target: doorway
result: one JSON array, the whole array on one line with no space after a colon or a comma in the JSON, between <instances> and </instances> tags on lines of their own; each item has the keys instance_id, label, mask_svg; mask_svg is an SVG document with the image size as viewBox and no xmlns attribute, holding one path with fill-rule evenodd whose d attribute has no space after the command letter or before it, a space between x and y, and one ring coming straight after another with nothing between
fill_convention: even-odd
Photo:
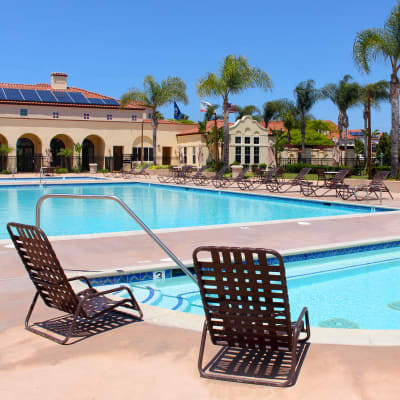
<instances>
[{"instance_id":1,"label":"doorway","mask_svg":"<svg viewBox=\"0 0 400 400\"><path fill-rule=\"evenodd\" d=\"M26 138L22 138L17 141L17 170L20 172L34 172L34 144L30 139Z\"/></svg>"},{"instance_id":2,"label":"doorway","mask_svg":"<svg viewBox=\"0 0 400 400\"><path fill-rule=\"evenodd\" d=\"M83 143L82 144L82 169L88 171L89 169L89 164L95 162L94 151L94 144L88 139L84 139Z\"/></svg>"},{"instance_id":3,"label":"doorway","mask_svg":"<svg viewBox=\"0 0 400 400\"><path fill-rule=\"evenodd\" d=\"M171 159L172 147L163 147L162 150L162 165L171 165Z\"/></svg>"},{"instance_id":4,"label":"doorway","mask_svg":"<svg viewBox=\"0 0 400 400\"><path fill-rule=\"evenodd\" d=\"M113 149L113 158L114 164L113 169L117 171L121 170L123 166L123 146L114 146Z\"/></svg>"}]
</instances>

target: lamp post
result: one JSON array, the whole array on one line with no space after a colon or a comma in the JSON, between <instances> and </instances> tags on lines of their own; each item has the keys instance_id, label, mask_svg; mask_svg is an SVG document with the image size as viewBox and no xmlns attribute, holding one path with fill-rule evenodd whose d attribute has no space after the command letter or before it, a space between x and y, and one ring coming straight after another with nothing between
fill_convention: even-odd
<instances>
[{"instance_id":1,"label":"lamp post","mask_svg":"<svg viewBox=\"0 0 400 400\"><path fill-rule=\"evenodd\" d=\"M217 114L215 110L214 114L215 120L215 127L214 138L215 144L214 142L215 150L215 165L216 171L218 168L218 163L219 159L218 154L218 141L217 124Z\"/></svg>"}]
</instances>

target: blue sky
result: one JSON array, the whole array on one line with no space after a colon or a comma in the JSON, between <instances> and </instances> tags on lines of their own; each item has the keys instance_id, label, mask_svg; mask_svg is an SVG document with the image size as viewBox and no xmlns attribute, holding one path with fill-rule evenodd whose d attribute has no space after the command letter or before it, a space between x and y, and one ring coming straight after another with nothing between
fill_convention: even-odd
<instances>
[{"instance_id":1,"label":"blue sky","mask_svg":"<svg viewBox=\"0 0 400 400\"><path fill-rule=\"evenodd\" d=\"M151 73L158 81L170 76L180 76L186 83L190 102L188 106L181 105L181 110L196 121L202 117L199 111L199 99L196 94L196 80L217 69L226 54L244 55L250 64L261 68L269 74L274 84L273 92L252 89L230 99L236 105L254 104L260 108L267 101L285 97L292 98L293 89L301 80L314 79L318 87L338 81L346 74L350 74L359 84L390 78L390 67L382 62L375 63L369 76L359 72L352 59L352 45L357 32L366 28L381 27L396 2L387 0L337 0L333 2L309 0L264 1L260 0L238 1L208 1L193 2L180 0L170 1L148 0L143 2L90 0L62 2L21 0L17 2L2 2L2 24L0 81L18 83L49 82L51 72L64 72L68 74L68 84L118 98L131 87L142 87L143 77ZM390 130L390 106L384 103L380 111L373 111L372 129ZM337 121L337 109L328 101L321 101L311 111L316 118ZM361 106L349 111L350 129L363 127ZM172 106L161 110L165 116L171 118L174 112ZM211 103L220 103L220 99L210 99Z\"/></svg>"}]
</instances>

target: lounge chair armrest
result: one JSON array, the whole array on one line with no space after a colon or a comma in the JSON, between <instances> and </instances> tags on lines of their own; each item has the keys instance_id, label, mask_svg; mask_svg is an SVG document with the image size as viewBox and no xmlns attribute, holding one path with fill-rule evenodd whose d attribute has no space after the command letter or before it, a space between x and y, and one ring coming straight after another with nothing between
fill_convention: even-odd
<instances>
[{"instance_id":1,"label":"lounge chair armrest","mask_svg":"<svg viewBox=\"0 0 400 400\"><path fill-rule=\"evenodd\" d=\"M119 287L114 288L99 292L93 292L89 293L83 297L82 298L80 302L82 303L89 299L100 296L123 290L129 291L128 292L132 299L133 298L134 298L133 294L130 288L129 288L125 286L121 286Z\"/></svg>"},{"instance_id":2,"label":"lounge chair armrest","mask_svg":"<svg viewBox=\"0 0 400 400\"><path fill-rule=\"evenodd\" d=\"M301 312L296 322L294 329L294 336L296 337L300 334L302 326L303 326L303 320L306 316L306 323L308 323L308 308L306 307L304 307Z\"/></svg>"},{"instance_id":3,"label":"lounge chair armrest","mask_svg":"<svg viewBox=\"0 0 400 400\"><path fill-rule=\"evenodd\" d=\"M89 286L87 287L92 288L92 286L89 280L86 276L77 276L75 277L70 278L66 279L69 281L80 280L86 281L84 282Z\"/></svg>"}]
</instances>

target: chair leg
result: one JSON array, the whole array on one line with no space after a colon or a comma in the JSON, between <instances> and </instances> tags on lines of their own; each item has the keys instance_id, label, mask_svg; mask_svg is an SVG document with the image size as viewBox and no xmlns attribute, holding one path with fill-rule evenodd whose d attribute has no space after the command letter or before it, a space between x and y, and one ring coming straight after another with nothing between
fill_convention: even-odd
<instances>
[{"instance_id":1,"label":"chair leg","mask_svg":"<svg viewBox=\"0 0 400 400\"><path fill-rule=\"evenodd\" d=\"M29 330L29 320L30 318L36 303L39 296L39 292L36 292L35 296L34 297L28 312L25 319L25 328Z\"/></svg>"},{"instance_id":2,"label":"chair leg","mask_svg":"<svg viewBox=\"0 0 400 400\"><path fill-rule=\"evenodd\" d=\"M204 355L205 345L207 333L207 322L205 321L203 326L203 330L202 334L200 347L198 361L198 369L201 377L206 377L206 375L204 372L202 365Z\"/></svg>"}]
</instances>

